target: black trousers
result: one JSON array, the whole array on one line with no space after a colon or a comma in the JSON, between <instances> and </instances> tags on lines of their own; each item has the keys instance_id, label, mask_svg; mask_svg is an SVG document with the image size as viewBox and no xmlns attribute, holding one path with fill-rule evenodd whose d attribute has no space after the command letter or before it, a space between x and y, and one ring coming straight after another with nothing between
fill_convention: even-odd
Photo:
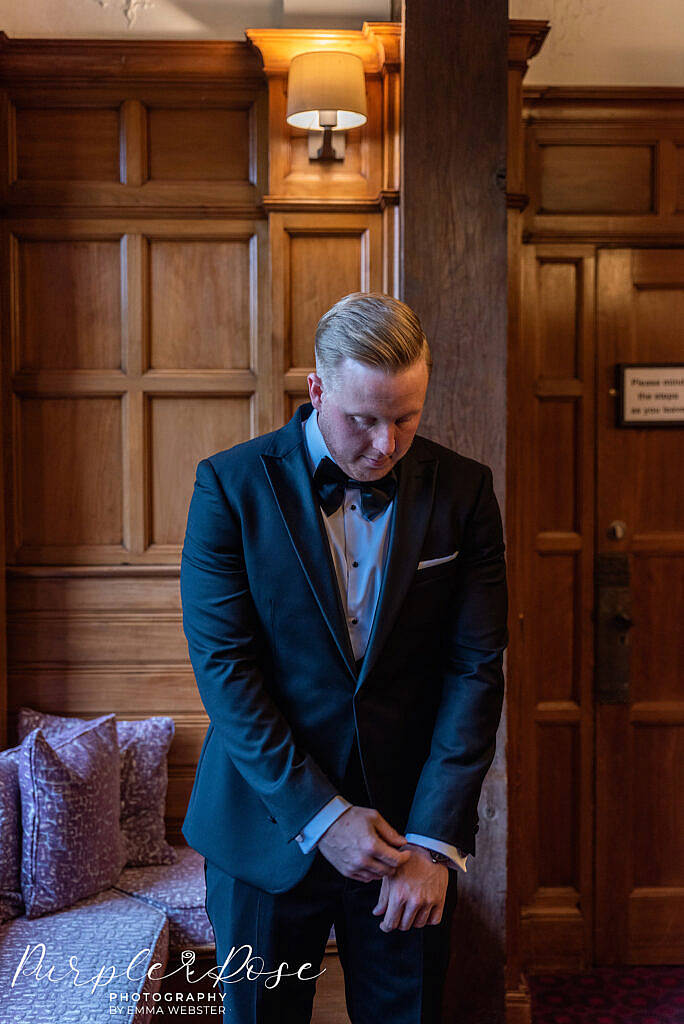
<instances>
[{"instance_id":1,"label":"black trousers","mask_svg":"<svg viewBox=\"0 0 684 1024\"><path fill-rule=\"evenodd\" d=\"M451 870L445 911L440 925L383 934L379 927L380 919L370 913L379 896L380 882L362 883L342 877L319 853L305 879L287 893L269 894L228 876L206 860L207 910L216 936L217 964L222 976L224 1019L235 1024L309 1024L315 992L315 979L320 970L327 939L333 923L344 973L347 1010L352 1024L377 1024L380 1020L397 1024L439 1024L441 996L448 960L448 937L457 888L455 872Z\"/></svg>"},{"instance_id":2,"label":"black trousers","mask_svg":"<svg viewBox=\"0 0 684 1024\"><path fill-rule=\"evenodd\" d=\"M379 929L380 919L371 912L378 900L381 881L365 883L345 878L318 852L310 870L300 883L286 893L270 894L229 876L205 858L206 907L216 938L217 964L222 976L224 1019L235 1024L309 1024L315 992L315 976L319 973L330 929L333 923L344 974L347 1009L352 1024L377 1024L380 1020L397 1024L439 1024L441 996L448 963L450 926L457 895L456 871L450 870L445 910L439 925L385 933ZM352 756L342 792L354 803L367 806L357 754Z\"/></svg>"}]
</instances>

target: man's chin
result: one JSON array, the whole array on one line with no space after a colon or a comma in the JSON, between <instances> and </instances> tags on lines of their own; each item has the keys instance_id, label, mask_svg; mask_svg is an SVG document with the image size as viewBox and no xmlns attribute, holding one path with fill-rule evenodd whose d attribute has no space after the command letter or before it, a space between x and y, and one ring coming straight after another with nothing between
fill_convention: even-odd
<instances>
[{"instance_id":1,"label":"man's chin","mask_svg":"<svg viewBox=\"0 0 684 1024\"><path fill-rule=\"evenodd\" d=\"M380 479L389 472L393 465L392 459L386 459L381 463L375 464L370 460L364 457L361 463L356 467L355 478L361 480L369 482Z\"/></svg>"}]
</instances>

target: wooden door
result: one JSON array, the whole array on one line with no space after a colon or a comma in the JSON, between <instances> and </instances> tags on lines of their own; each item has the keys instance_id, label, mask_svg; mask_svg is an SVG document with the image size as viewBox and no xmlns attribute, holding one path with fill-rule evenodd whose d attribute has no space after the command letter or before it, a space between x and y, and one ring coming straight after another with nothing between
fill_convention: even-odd
<instances>
[{"instance_id":1,"label":"wooden door","mask_svg":"<svg viewBox=\"0 0 684 1024\"><path fill-rule=\"evenodd\" d=\"M597 626L596 703L596 959L598 963L681 963L684 959L684 606L684 427L628 428L616 427L615 363L684 363L684 249L648 250L603 250L599 252L597 288L597 574L603 577L604 590L597 594L597 621L609 613L608 638Z\"/></svg>"}]
</instances>

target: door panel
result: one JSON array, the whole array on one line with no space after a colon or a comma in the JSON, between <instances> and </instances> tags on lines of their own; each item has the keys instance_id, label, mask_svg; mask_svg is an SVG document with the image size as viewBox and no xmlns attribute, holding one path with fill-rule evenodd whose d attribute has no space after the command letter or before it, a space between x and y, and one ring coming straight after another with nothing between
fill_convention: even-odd
<instances>
[{"instance_id":1,"label":"door panel","mask_svg":"<svg viewBox=\"0 0 684 1024\"><path fill-rule=\"evenodd\" d=\"M610 660L597 666L596 679L617 675L621 643L629 655L629 686L621 691L617 677L610 703L596 699L596 958L599 963L675 963L684 961L684 635L681 627L684 604L684 428L620 428L616 426L615 363L684 362L684 250L654 250L607 250L599 252L597 287L597 556L624 555L629 577L629 603L620 622L612 621L613 656L609 643L597 643L597 654ZM624 522L624 536L611 534L610 524Z\"/></svg>"}]
</instances>

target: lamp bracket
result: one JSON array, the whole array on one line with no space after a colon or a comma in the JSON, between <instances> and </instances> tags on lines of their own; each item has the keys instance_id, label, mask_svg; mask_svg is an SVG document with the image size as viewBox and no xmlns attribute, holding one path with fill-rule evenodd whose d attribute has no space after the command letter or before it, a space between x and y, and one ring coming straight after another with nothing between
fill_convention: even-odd
<instances>
[{"instance_id":1,"label":"lamp bracket","mask_svg":"<svg viewBox=\"0 0 684 1024\"><path fill-rule=\"evenodd\" d=\"M324 130L309 130L308 135L308 155L310 161L318 160L329 161L344 161L346 146L346 131L332 131L329 127Z\"/></svg>"}]
</instances>

